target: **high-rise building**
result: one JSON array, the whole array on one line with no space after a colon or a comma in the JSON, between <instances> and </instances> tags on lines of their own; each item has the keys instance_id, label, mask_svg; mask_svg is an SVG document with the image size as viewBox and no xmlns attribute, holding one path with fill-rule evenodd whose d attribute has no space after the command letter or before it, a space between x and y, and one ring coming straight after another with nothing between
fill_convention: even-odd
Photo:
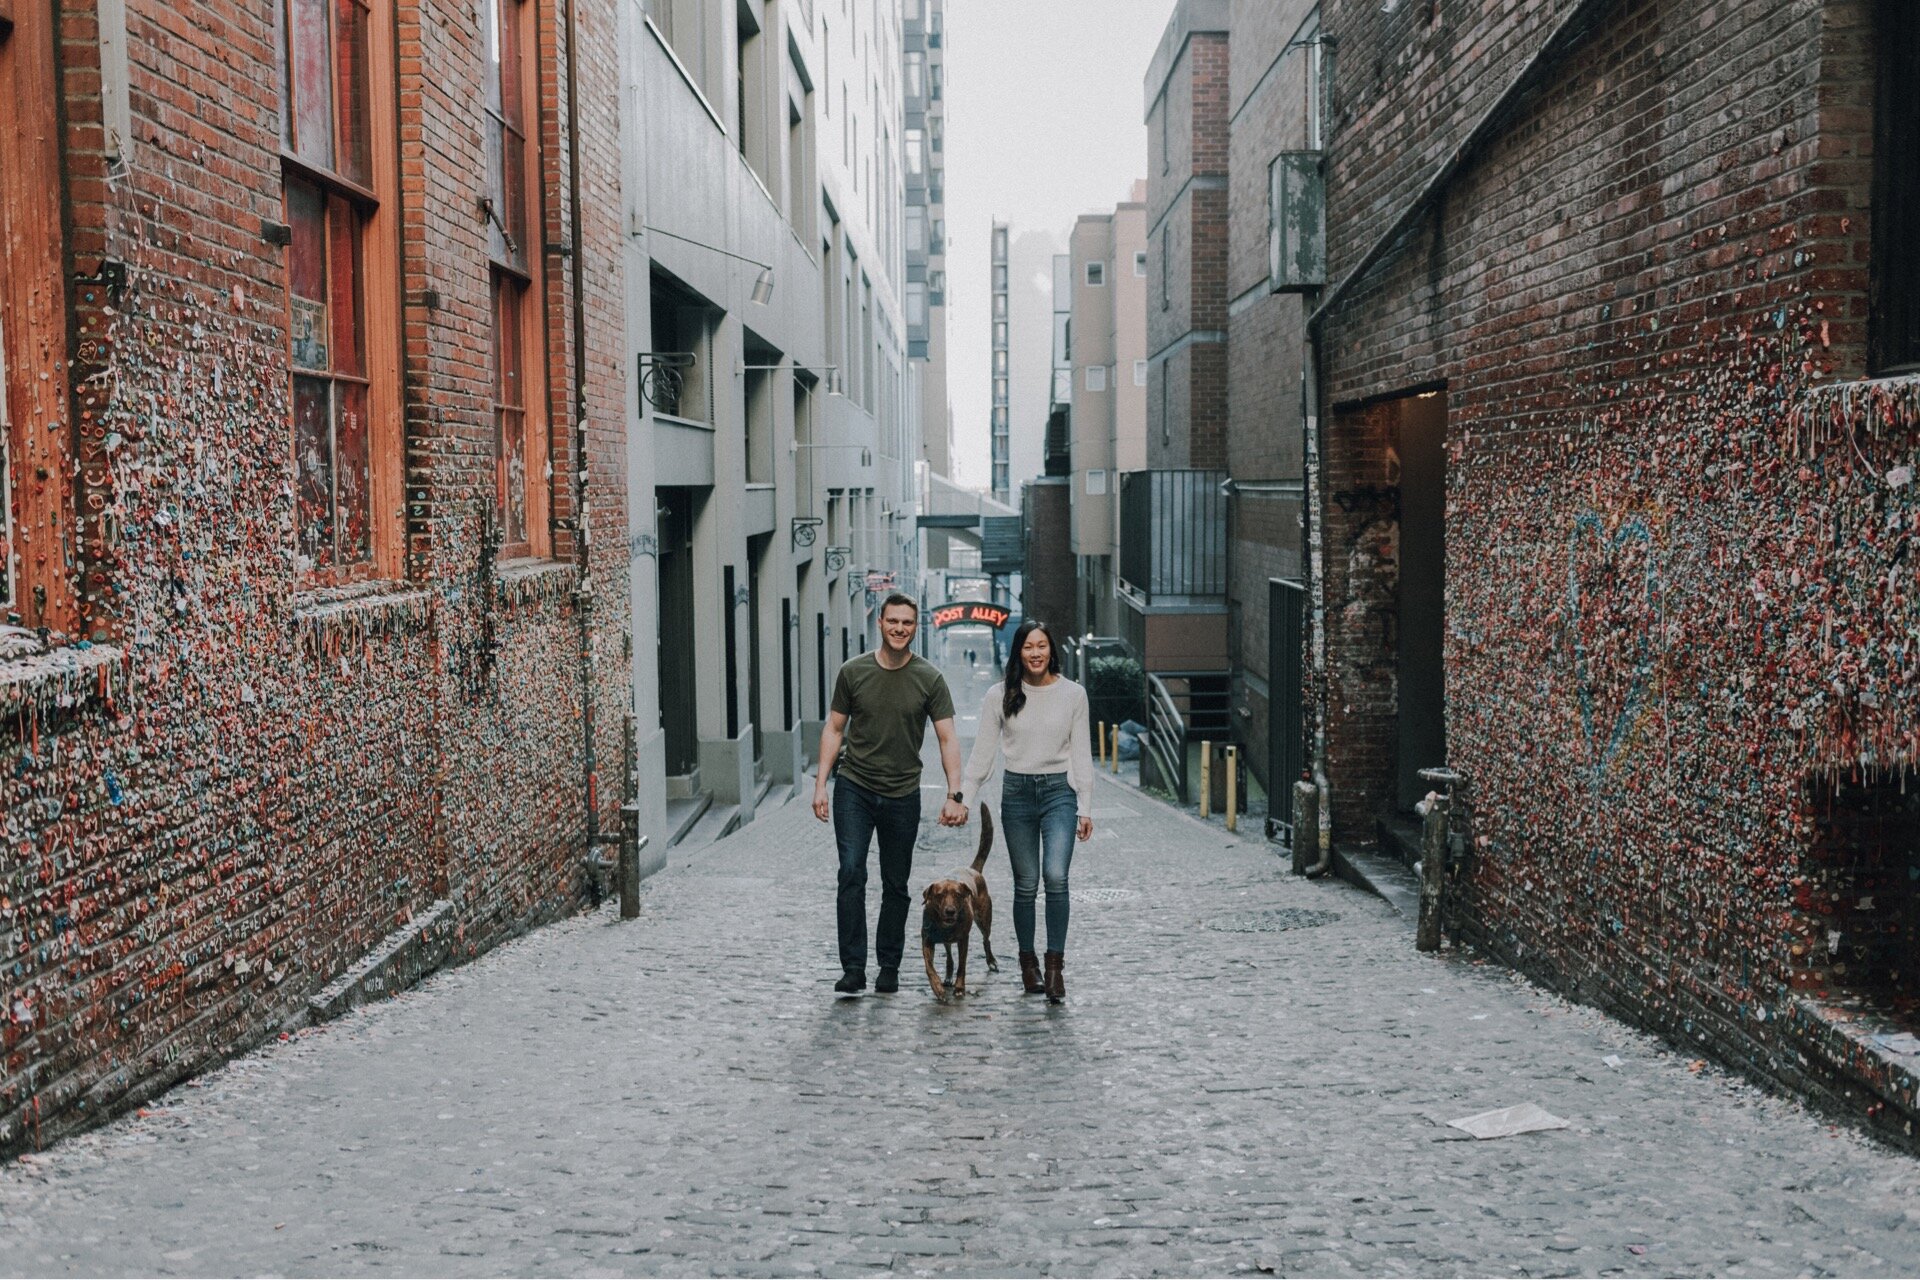
<instances>
[{"instance_id":1,"label":"high-rise building","mask_svg":"<svg viewBox=\"0 0 1920 1280\"><path fill-rule=\"evenodd\" d=\"M991 490L996 501L1007 503L1010 497L1011 438L1010 433L1010 386L1009 229L1005 223L995 222L992 227L991 254L992 391L991 410Z\"/></svg>"}]
</instances>

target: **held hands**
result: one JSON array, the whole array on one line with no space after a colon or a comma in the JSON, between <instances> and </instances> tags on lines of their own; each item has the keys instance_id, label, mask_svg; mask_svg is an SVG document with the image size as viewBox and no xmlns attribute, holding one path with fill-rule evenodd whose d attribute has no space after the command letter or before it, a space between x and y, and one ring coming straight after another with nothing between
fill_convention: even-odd
<instances>
[{"instance_id":1,"label":"held hands","mask_svg":"<svg viewBox=\"0 0 1920 1280\"><path fill-rule=\"evenodd\" d=\"M939 825L946 826L961 827L967 825L969 818L969 810L963 803L948 799L943 805L939 819Z\"/></svg>"},{"instance_id":2,"label":"held hands","mask_svg":"<svg viewBox=\"0 0 1920 1280\"><path fill-rule=\"evenodd\" d=\"M1078 840L1084 842L1090 839L1093 829L1093 820L1088 816L1078 817L1077 832Z\"/></svg>"}]
</instances>

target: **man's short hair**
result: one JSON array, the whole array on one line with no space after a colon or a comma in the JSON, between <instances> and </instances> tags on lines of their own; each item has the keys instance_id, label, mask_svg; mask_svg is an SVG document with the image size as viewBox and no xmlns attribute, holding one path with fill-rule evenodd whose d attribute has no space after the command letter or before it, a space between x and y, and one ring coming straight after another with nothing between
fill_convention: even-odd
<instances>
[{"instance_id":1,"label":"man's short hair","mask_svg":"<svg viewBox=\"0 0 1920 1280\"><path fill-rule=\"evenodd\" d=\"M917 621L919 609L917 601L914 597L902 592L896 591L889 594L885 599L881 608L880 616L884 619L887 610L896 606L904 606L913 610Z\"/></svg>"}]
</instances>

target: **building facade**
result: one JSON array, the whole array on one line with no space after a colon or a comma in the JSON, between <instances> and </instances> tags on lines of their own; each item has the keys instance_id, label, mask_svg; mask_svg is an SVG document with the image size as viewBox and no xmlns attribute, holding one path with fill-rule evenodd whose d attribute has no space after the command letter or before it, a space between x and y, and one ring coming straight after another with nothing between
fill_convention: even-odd
<instances>
[{"instance_id":1,"label":"building facade","mask_svg":"<svg viewBox=\"0 0 1920 1280\"><path fill-rule=\"evenodd\" d=\"M1146 75L1145 92L1149 168L1143 214L1146 239L1146 469L1120 474L1117 583L1121 635L1150 672L1170 673L1211 700L1226 698L1230 661L1226 550L1227 303L1228 38L1230 14L1227 0L1179 0Z\"/></svg>"},{"instance_id":2,"label":"building facade","mask_svg":"<svg viewBox=\"0 0 1920 1280\"><path fill-rule=\"evenodd\" d=\"M1075 222L1064 261L1067 304L1066 330L1064 374L1073 512L1071 546L1078 568L1075 635L1118 636L1122 630L1114 560L1118 539L1118 474L1145 469L1147 437L1146 410L1148 392L1147 303L1149 263L1145 231L1145 181L1110 212L1083 216Z\"/></svg>"},{"instance_id":3,"label":"building facade","mask_svg":"<svg viewBox=\"0 0 1920 1280\"><path fill-rule=\"evenodd\" d=\"M628 0L623 122L629 363L639 379L630 466L630 560L636 600L633 667L641 727L638 770L650 832L662 849L706 821L716 833L749 820L771 787L796 784L817 741L838 664L875 644L875 607L886 591L918 582L915 467L923 444L907 310L908 176L927 171L924 130L908 147L906 31L901 7L753 0Z\"/></svg>"},{"instance_id":4,"label":"building facade","mask_svg":"<svg viewBox=\"0 0 1920 1280\"><path fill-rule=\"evenodd\" d=\"M439 963L464 957L587 902L595 839L619 828L631 738L624 317L619 189L615 7L495 0L431 18L410 4L202 6L66 0L10 7L0 23L0 463L0 699L9 766L0 790L0 963L8 972L0 1029L0 1153L34 1146L130 1105L277 1032Z\"/></svg>"},{"instance_id":5,"label":"building facade","mask_svg":"<svg viewBox=\"0 0 1920 1280\"><path fill-rule=\"evenodd\" d=\"M1912 159L1920 132L1920 24L1911 5L1858 0L1718 6L1702 0L1414 5L1325 0L1321 21L1338 42L1327 134L1328 283L1309 333L1321 366L1317 500L1324 515L1311 570L1327 655L1314 674L1335 838L1359 844L1418 789L1416 767L1445 762L1462 777L1450 925L1457 935L1565 991L1910 1142L1919 1113L1914 1066L1885 1037L1914 1030L1916 910L1920 696L1912 638L1920 629L1906 567L1920 460L1920 236Z\"/></svg>"},{"instance_id":6,"label":"building facade","mask_svg":"<svg viewBox=\"0 0 1920 1280\"><path fill-rule=\"evenodd\" d=\"M1305 591L1305 422L1302 360L1306 321L1317 287L1324 283L1324 253L1304 279L1298 270L1287 205L1289 182L1296 173L1317 173L1323 151L1323 50L1318 34L1318 6L1309 0L1278 3L1238 0L1232 6L1226 284L1229 334L1225 379L1229 413L1225 461L1231 477L1228 556L1233 635L1235 724L1243 758L1270 793L1283 793L1301 773L1303 693L1301 640Z\"/></svg>"}]
</instances>

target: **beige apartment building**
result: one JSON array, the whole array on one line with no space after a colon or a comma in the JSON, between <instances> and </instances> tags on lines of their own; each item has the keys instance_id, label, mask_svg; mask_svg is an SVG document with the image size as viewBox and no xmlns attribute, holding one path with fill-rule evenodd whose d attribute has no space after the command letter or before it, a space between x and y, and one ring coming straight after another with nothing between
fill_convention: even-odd
<instances>
[{"instance_id":1,"label":"beige apartment building","mask_svg":"<svg viewBox=\"0 0 1920 1280\"><path fill-rule=\"evenodd\" d=\"M1064 380L1069 467L1072 485L1071 545L1080 586L1075 613L1075 634L1120 635L1114 560L1118 539L1117 475L1146 467L1146 391L1147 385L1145 180L1135 182L1128 198L1108 213L1086 215L1077 220L1070 236L1064 282L1067 307L1062 366L1056 373L1056 384Z\"/></svg>"}]
</instances>

